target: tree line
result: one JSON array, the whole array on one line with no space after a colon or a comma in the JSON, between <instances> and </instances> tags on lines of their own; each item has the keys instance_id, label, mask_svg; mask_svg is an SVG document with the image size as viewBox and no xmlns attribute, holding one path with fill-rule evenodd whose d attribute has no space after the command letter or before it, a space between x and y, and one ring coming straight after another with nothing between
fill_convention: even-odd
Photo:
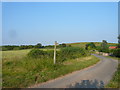
<instances>
[{"instance_id":1,"label":"tree line","mask_svg":"<svg viewBox=\"0 0 120 90\"><path fill-rule=\"evenodd\" d=\"M8 45L0 46L0 50L4 51L13 50L20 50L27 49L40 48L53 48L54 46L55 45L50 45L44 46L40 43L39 43L35 45L19 45L21 46L17 45ZM56 47L60 48L62 47L66 47L68 46L64 43L60 44ZM69 44L69 46L70 46L70 45Z\"/></svg>"}]
</instances>

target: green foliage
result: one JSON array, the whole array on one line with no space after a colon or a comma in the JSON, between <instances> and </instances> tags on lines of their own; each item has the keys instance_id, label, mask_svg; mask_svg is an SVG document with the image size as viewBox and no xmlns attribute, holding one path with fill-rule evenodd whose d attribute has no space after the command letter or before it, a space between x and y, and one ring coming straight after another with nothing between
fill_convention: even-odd
<instances>
[{"instance_id":1,"label":"green foliage","mask_svg":"<svg viewBox=\"0 0 120 90\"><path fill-rule=\"evenodd\" d=\"M60 44L59 43L58 47L64 47L68 46L64 43Z\"/></svg>"},{"instance_id":2,"label":"green foliage","mask_svg":"<svg viewBox=\"0 0 120 90\"><path fill-rule=\"evenodd\" d=\"M46 45L48 46L44 46L44 48L54 48L54 45Z\"/></svg>"},{"instance_id":3,"label":"green foliage","mask_svg":"<svg viewBox=\"0 0 120 90\"><path fill-rule=\"evenodd\" d=\"M117 47L120 48L120 43L118 43Z\"/></svg>"},{"instance_id":4,"label":"green foliage","mask_svg":"<svg viewBox=\"0 0 120 90\"><path fill-rule=\"evenodd\" d=\"M96 49L100 52L102 52L109 53L110 51L108 48L104 49L102 47L98 46L97 47Z\"/></svg>"},{"instance_id":5,"label":"green foliage","mask_svg":"<svg viewBox=\"0 0 120 90\"><path fill-rule=\"evenodd\" d=\"M33 47L37 48L41 48L43 46L41 45L43 44L39 43Z\"/></svg>"},{"instance_id":6,"label":"green foliage","mask_svg":"<svg viewBox=\"0 0 120 90\"><path fill-rule=\"evenodd\" d=\"M53 64L53 58L49 58L46 57L46 56L43 58L30 58L23 55L26 55L28 52L28 50L19 50L15 51L15 50L13 51L2 51L4 52L3 55L3 68L2 66L3 72L2 71L3 76L2 78L3 82L2 83L3 87L19 88L24 87L28 87L33 85L36 84L50 80L58 77L65 74L70 73L76 70L79 70L92 65L98 62L99 61L96 57L92 56L78 58L80 59L78 60L73 59L65 60L71 64L64 64L64 62L60 64L59 63ZM50 57L52 57L51 55L53 55L53 50L48 50L50 51L45 51L47 52L46 54L47 56L50 55ZM58 54L61 54L59 53L61 52L57 51ZM12 57L10 56L13 55ZM87 60L85 59L88 58ZM23 58L20 58L21 57Z\"/></svg>"},{"instance_id":7,"label":"green foliage","mask_svg":"<svg viewBox=\"0 0 120 90\"><path fill-rule=\"evenodd\" d=\"M2 51L13 50L19 50L26 49L39 48L43 48L45 46L41 46L43 45L39 43L36 45L19 45L21 46L14 45L10 45L0 46L2 47Z\"/></svg>"},{"instance_id":8,"label":"green foliage","mask_svg":"<svg viewBox=\"0 0 120 90\"><path fill-rule=\"evenodd\" d=\"M2 46L2 51L12 50L16 47L20 47L19 46L11 45L13 46L9 45L5 45L7 46Z\"/></svg>"},{"instance_id":9,"label":"green foliage","mask_svg":"<svg viewBox=\"0 0 120 90\"><path fill-rule=\"evenodd\" d=\"M110 51L108 47L107 42L106 40L103 40L101 44L101 46L97 46L96 49L100 52L102 52L109 53Z\"/></svg>"},{"instance_id":10,"label":"green foliage","mask_svg":"<svg viewBox=\"0 0 120 90\"><path fill-rule=\"evenodd\" d=\"M42 50L36 49L32 49L28 54L29 57L36 58L41 58L45 56L46 52Z\"/></svg>"},{"instance_id":11,"label":"green foliage","mask_svg":"<svg viewBox=\"0 0 120 90\"><path fill-rule=\"evenodd\" d=\"M107 44L107 41L105 40L103 40L101 44L101 47L104 53L105 50L106 52L108 48Z\"/></svg>"},{"instance_id":12,"label":"green foliage","mask_svg":"<svg viewBox=\"0 0 120 90\"><path fill-rule=\"evenodd\" d=\"M117 57L120 57L120 48L117 48L119 49L115 49L113 52L113 55Z\"/></svg>"},{"instance_id":13,"label":"green foliage","mask_svg":"<svg viewBox=\"0 0 120 90\"><path fill-rule=\"evenodd\" d=\"M20 50L20 48L18 47L14 47L13 50Z\"/></svg>"},{"instance_id":14,"label":"green foliage","mask_svg":"<svg viewBox=\"0 0 120 90\"><path fill-rule=\"evenodd\" d=\"M119 45L120 43L120 35L119 33L118 40Z\"/></svg>"},{"instance_id":15,"label":"green foliage","mask_svg":"<svg viewBox=\"0 0 120 90\"><path fill-rule=\"evenodd\" d=\"M113 53L114 51L114 49L109 49L109 53Z\"/></svg>"},{"instance_id":16,"label":"green foliage","mask_svg":"<svg viewBox=\"0 0 120 90\"><path fill-rule=\"evenodd\" d=\"M7 51L8 49L6 47L2 47L2 51Z\"/></svg>"},{"instance_id":17,"label":"green foliage","mask_svg":"<svg viewBox=\"0 0 120 90\"><path fill-rule=\"evenodd\" d=\"M46 52L46 57L49 58L53 58L54 52L53 50L49 50L47 51Z\"/></svg>"},{"instance_id":18,"label":"green foliage","mask_svg":"<svg viewBox=\"0 0 120 90\"><path fill-rule=\"evenodd\" d=\"M68 59L73 59L83 56L87 56L88 51L87 53L86 50L82 48L76 47L64 47L66 48L62 48L58 54L58 59L64 61Z\"/></svg>"},{"instance_id":19,"label":"green foliage","mask_svg":"<svg viewBox=\"0 0 120 90\"><path fill-rule=\"evenodd\" d=\"M112 79L109 83L109 84L106 85L106 88L120 88L119 83L120 85L120 65L119 63L118 68L114 75Z\"/></svg>"},{"instance_id":20,"label":"green foliage","mask_svg":"<svg viewBox=\"0 0 120 90\"><path fill-rule=\"evenodd\" d=\"M87 44L86 45L85 49L87 50L91 50L96 48L95 44L92 42Z\"/></svg>"},{"instance_id":21,"label":"green foliage","mask_svg":"<svg viewBox=\"0 0 120 90\"><path fill-rule=\"evenodd\" d=\"M66 48L62 48L58 51L57 51L56 55L57 63L61 63L66 60L70 59L74 59L80 57L81 57L89 55L87 51L85 49L76 47L64 47ZM37 49L32 49L28 54L29 57L36 58L49 58L53 59L54 51L52 50L45 51Z\"/></svg>"}]
</instances>

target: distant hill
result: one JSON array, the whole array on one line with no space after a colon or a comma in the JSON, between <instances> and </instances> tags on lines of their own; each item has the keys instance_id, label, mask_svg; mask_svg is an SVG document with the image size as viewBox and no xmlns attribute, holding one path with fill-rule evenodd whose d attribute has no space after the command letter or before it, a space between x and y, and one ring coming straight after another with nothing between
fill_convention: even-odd
<instances>
[{"instance_id":1,"label":"distant hill","mask_svg":"<svg viewBox=\"0 0 120 90\"><path fill-rule=\"evenodd\" d=\"M85 46L87 43L91 43L89 42L78 42L76 43L67 43L65 44L70 45L74 47L80 47L85 48ZM108 46L116 46L118 44L116 43L108 43ZM96 46L100 46L102 42L93 42Z\"/></svg>"}]
</instances>

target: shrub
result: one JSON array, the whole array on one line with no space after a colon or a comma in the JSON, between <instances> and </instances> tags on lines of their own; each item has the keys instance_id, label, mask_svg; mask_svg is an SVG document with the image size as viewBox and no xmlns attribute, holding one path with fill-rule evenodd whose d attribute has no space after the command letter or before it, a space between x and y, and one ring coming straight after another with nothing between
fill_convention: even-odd
<instances>
[{"instance_id":1,"label":"shrub","mask_svg":"<svg viewBox=\"0 0 120 90\"><path fill-rule=\"evenodd\" d=\"M20 50L20 48L18 47L14 47L13 50Z\"/></svg>"},{"instance_id":2,"label":"shrub","mask_svg":"<svg viewBox=\"0 0 120 90\"><path fill-rule=\"evenodd\" d=\"M111 51L107 48L103 49L103 48L99 46L98 45L96 49L100 52L110 53L109 52Z\"/></svg>"},{"instance_id":3,"label":"shrub","mask_svg":"<svg viewBox=\"0 0 120 90\"><path fill-rule=\"evenodd\" d=\"M115 49L113 52L113 55L117 57L120 57L120 48L117 48L119 49Z\"/></svg>"},{"instance_id":4,"label":"shrub","mask_svg":"<svg viewBox=\"0 0 120 90\"><path fill-rule=\"evenodd\" d=\"M6 47L2 47L2 51L7 51L8 49Z\"/></svg>"},{"instance_id":5,"label":"shrub","mask_svg":"<svg viewBox=\"0 0 120 90\"><path fill-rule=\"evenodd\" d=\"M67 59L74 59L82 56L86 56L87 54L85 50L85 49L77 47L66 47L61 49L59 54L59 58L63 60L62 61L66 60Z\"/></svg>"},{"instance_id":6,"label":"shrub","mask_svg":"<svg viewBox=\"0 0 120 90\"><path fill-rule=\"evenodd\" d=\"M103 49L102 52L109 53L110 52L109 49Z\"/></svg>"},{"instance_id":7,"label":"shrub","mask_svg":"<svg viewBox=\"0 0 120 90\"><path fill-rule=\"evenodd\" d=\"M58 63L60 63L64 61L69 59L73 59L83 56L87 56L90 54L87 52L88 51L82 48L76 47L63 47L65 48L61 48L60 51L56 51L56 59ZM54 55L53 57L54 53L54 51L53 50L43 51L38 49L34 49L32 50L28 53L29 58L30 57L35 58L44 58L45 59L50 58L48 59L53 59Z\"/></svg>"},{"instance_id":8,"label":"shrub","mask_svg":"<svg viewBox=\"0 0 120 90\"><path fill-rule=\"evenodd\" d=\"M95 44L92 42L87 44L86 45L85 49L88 50L92 50L96 48Z\"/></svg>"},{"instance_id":9,"label":"shrub","mask_svg":"<svg viewBox=\"0 0 120 90\"><path fill-rule=\"evenodd\" d=\"M54 52L53 50L49 50L47 51L46 52L46 57L51 58L53 58Z\"/></svg>"},{"instance_id":10,"label":"shrub","mask_svg":"<svg viewBox=\"0 0 120 90\"><path fill-rule=\"evenodd\" d=\"M45 57L43 56L47 53L45 51L37 49L32 49L28 54L29 57L36 58L40 58Z\"/></svg>"}]
</instances>

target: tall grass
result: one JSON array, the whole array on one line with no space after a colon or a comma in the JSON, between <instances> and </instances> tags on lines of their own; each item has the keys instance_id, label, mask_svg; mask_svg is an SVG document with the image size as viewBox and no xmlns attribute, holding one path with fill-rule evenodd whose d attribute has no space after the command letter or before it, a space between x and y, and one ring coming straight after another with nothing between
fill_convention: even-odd
<instances>
[{"instance_id":1,"label":"tall grass","mask_svg":"<svg viewBox=\"0 0 120 90\"><path fill-rule=\"evenodd\" d=\"M48 51L47 56L46 56L43 58L36 58L28 57L26 52L26 55L21 56L21 58L12 58L7 57L7 59L3 58L3 87L27 87L35 84L38 83L44 82L66 74L72 72L76 70L79 70L94 64L98 62L99 61L96 57L92 56L81 57L83 56L79 57L74 58L74 59L70 57L67 57L65 61L61 61L61 63L53 64L53 56L51 56L51 53L53 53L53 51ZM57 59L58 60L60 59L58 54ZM73 49L74 53L73 55L78 53L76 53ZM60 53L63 51L57 53L61 54ZM70 52L72 50L71 48ZM8 52L7 50L6 52ZM73 54L69 54L71 55ZM19 57L19 55L17 56ZM58 62L60 61L56 61ZM76 50L77 52L77 49Z\"/></svg>"},{"instance_id":2,"label":"tall grass","mask_svg":"<svg viewBox=\"0 0 120 90\"><path fill-rule=\"evenodd\" d=\"M120 88L120 64L119 62L117 70L114 75L112 79L110 81L106 86L106 88ZM116 57L112 57L110 56L107 58L117 59L115 60L120 60L120 58Z\"/></svg>"},{"instance_id":3,"label":"tall grass","mask_svg":"<svg viewBox=\"0 0 120 90\"><path fill-rule=\"evenodd\" d=\"M110 84L106 85L106 88L120 88L120 65L119 63L118 68L114 75L112 79L109 83Z\"/></svg>"}]
</instances>

